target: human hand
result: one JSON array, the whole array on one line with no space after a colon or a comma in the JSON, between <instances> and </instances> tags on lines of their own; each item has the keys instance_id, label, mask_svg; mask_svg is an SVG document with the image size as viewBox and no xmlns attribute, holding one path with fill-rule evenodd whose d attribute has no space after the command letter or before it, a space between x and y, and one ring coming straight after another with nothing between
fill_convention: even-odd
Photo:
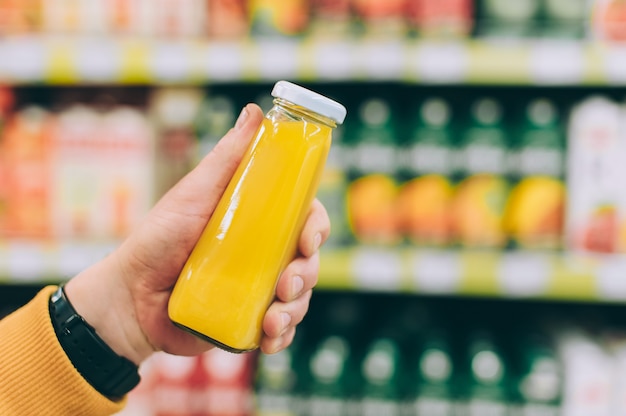
<instances>
[{"instance_id":1,"label":"human hand","mask_svg":"<svg viewBox=\"0 0 626 416\"><path fill-rule=\"evenodd\" d=\"M119 354L138 364L155 351L163 351L178 355L195 355L212 348L212 345L174 326L168 316L167 307L170 295L178 276L263 118L260 108L252 103L243 109L235 126L201 162L159 201L140 225L116 251L67 282L66 294L77 311L92 325L107 344ZM330 223L323 205L317 199L312 206L299 241L299 254L285 269L278 281L275 301L270 305L263 322L264 334L259 348L266 353L276 352L290 345L295 333L295 327L305 316L319 270L319 249L330 233Z\"/></svg>"}]
</instances>

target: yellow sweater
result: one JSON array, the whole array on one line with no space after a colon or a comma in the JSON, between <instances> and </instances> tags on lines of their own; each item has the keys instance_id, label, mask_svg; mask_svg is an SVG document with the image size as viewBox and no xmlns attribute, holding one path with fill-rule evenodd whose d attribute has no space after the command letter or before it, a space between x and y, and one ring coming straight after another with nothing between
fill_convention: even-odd
<instances>
[{"instance_id":1,"label":"yellow sweater","mask_svg":"<svg viewBox=\"0 0 626 416\"><path fill-rule=\"evenodd\" d=\"M56 288L51 286L44 288L31 302L0 321L0 416L73 416L110 415L122 410L124 402L113 402L95 390L76 370L58 342L51 323L48 310L48 300Z\"/></svg>"}]
</instances>

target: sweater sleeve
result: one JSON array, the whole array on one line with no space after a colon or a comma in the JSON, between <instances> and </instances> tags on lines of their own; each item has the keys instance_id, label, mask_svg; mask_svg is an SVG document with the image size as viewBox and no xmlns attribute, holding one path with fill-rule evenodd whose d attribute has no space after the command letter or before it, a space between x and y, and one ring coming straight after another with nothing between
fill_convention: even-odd
<instances>
[{"instance_id":1,"label":"sweater sleeve","mask_svg":"<svg viewBox=\"0 0 626 416\"><path fill-rule=\"evenodd\" d=\"M40 291L29 303L0 321L0 414L8 416L19 415L110 415L120 411L126 401L114 402L99 393L86 381L74 367L57 340L48 312L48 300L56 288L51 285Z\"/></svg>"}]
</instances>

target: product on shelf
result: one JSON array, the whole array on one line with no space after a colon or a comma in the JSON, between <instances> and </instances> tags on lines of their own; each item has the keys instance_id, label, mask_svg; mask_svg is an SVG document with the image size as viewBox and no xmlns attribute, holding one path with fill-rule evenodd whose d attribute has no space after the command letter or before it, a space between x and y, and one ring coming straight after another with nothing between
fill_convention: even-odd
<instances>
[{"instance_id":1,"label":"product on shelf","mask_svg":"<svg viewBox=\"0 0 626 416\"><path fill-rule=\"evenodd\" d=\"M563 388L563 365L549 336L538 330L523 334L524 338L522 342L516 344L513 356L515 357L514 364L517 370L516 381L513 389L518 401L521 414L526 415L540 414L547 416L556 416L560 414L560 404L562 400Z\"/></svg>"},{"instance_id":2,"label":"product on shelf","mask_svg":"<svg viewBox=\"0 0 626 416\"><path fill-rule=\"evenodd\" d=\"M510 195L505 216L505 227L512 240L518 247L538 249L560 249L563 230L563 216L565 208L564 163L564 140L556 106L548 99L537 99L530 102L526 108L525 116L518 139L513 151L514 159L512 174L516 181Z\"/></svg>"},{"instance_id":3,"label":"product on shelf","mask_svg":"<svg viewBox=\"0 0 626 416\"><path fill-rule=\"evenodd\" d=\"M309 32L316 37L327 37L344 38L350 36L354 30L353 25L353 18L351 8L351 0L310 0L310 10L311 18Z\"/></svg>"},{"instance_id":4,"label":"product on shelf","mask_svg":"<svg viewBox=\"0 0 626 416\"><path fill-rule=\"evenodd\" d=\"M52 224L50 220L52 183L50 179L53 175L54 169L50 156L53 150L52 137L52 122L50 114L39 106L30 106L8 116L0 138L0 194L2 198L2 207L0 213L0 236L40 238L50 237L52 230Z\"/></svg>"},{"instance_id":5,"label":"product on shelf","mask_svg":"<svg viewBox=\"0 0 626 416\"><path fill-rule=\"evenodd\" d=\"M302 34L308 25L309 19L308 0L248 0L249 13L250 19L250 30L253 35L263 35L267 36L278 35L292 36Z\"/></svg>"},{"instance_id":6,"label":"product on shelf","mask_svg":"<svg viewBox=\"0 0 626 416\"><path fill-rule=\"evenodd\" d=\"M452 223L455 237L463 247L498 248L504 247L507 241L503 225L503 216L509 189L506 166L506 161L508 141L503 123L503 111L501 103L491 98L482 98L474 102L471 111L471 120L464 133L459 148L459 164L458 169L462 179L455 192L452 208Z\"/></svg>"},{"instance_id":7,"label":"product on shelf","mask_svg":"<svg viewBox=\"0 0 626 416\"><path fill-rule=\"evenodd\" d=\"M590 2L587 0L543 0L542 4L543 8L543 24L542 35L551 38L581 38L585 36L588 24L587 22L590 11Z\"/></svg>"},{"instance_id":8,"label":"product on shelf","mask_svg":"<svg viewBox=\"0 0 626 416\"><path fill-rule=\"evenodd\" d=\"M359 108L359 124L353 127L353 136L348 147L350 156L349 164L352 180L348 187L346 198L346 205L350 226L356 240L362 243L373 243L392 244L400 241L396 204L398 190L396 180L397 158L395 122L390 104L381 99L367 99Z\"/></svg>"},{"instance_id":9,"label":"product on shelf","mask_svg":"<svg viewBox=\"0 0 626 416\"><path fill-rule=\"evenodd\" d=\"M429 38L450 38L455 39L469 37L473 26L473 2L476 0L442 0L438 1L424 0L407 0L407 10L408 18L412 28L420 37Z\"/></svg>"},{"instance_id":10,"label":"product on shelf","mask_svg":"<svg viewBox=\"0 0 626 416\"><path fill-rule=\"evenodd\" d=\"M525 38L539 35L538 20L542 0L528 0L511 2L507 0L479 0L481 13L478 19L478 34L481 36L505 38Z\"/></svg>"},{"instance_id":11,"label":"product on shelf","mask_svg":"<svg viewBox=\"0 0 626 416\"><path fill-rule=\"evenodd\" d=\"M71 239L78 238L102 239L113 238L117 239L126 236L145 214L154 201L153 182L153 137L151 129L143 113L134 108L118 106L103 113L84 105L76 104L64 110L58 115L52 135L51 162L53 166L51 189L51 212L47 216L57 238Z\"/></svg>"},{"instance_id":12,"label":"product on shelf","mask_svg":"<svg viewBox=\"0 0 626 416\"><path fill-rule=\"evenodd\" d=\"M254 415L252 381L255 365L255 354L234 355L218 349L213 349L195 357L182 357L161 353L154 354L140 369L142 379L138 387L129 394L128 406L116 416L133 416L137 415L158 416L250 416Z\"/></svg>"},{"instance_id":13,"label":"product on shelf","mask_svg":"<svg viewBox=\"0 0 626 416\"><path fill-rule=\"evenodd\" d=\"M159 88L151 94L148 112L156 135L155 150L155 184L157 196L161 196L193 168L193 162L197 160L194 154L196 139L193 129L195 120L197 119L204 96L203 90L193 88L172 88Z\"/></svg>"},{"instance_id":14,"label":"product on shelf","mask_svg":"<svg viewBox=\"0 0 626 416\"><path fill-rule=\"evenodd\" d=\"M436 331L430 330L425 333L416 349L409 350L409 354L414 355L415 367L410 368L410 378L413 382L408 385L409 395L408 405L411 410L410 414L441 416L453 414L456 404L458 377L458 369L455 363L455 359L447 332L443 330Z\"/></svg>"},{"instance_id":15,"label":"product on shelf","mask_svg":"<svg viewBox=\"0 0 626 416\"><path fill-rule=\"evenodd\" d=\"M351 0L352 6L356 17L363 27L366 35L377 36L405 36L407 33L407 21L405 17L406 7L406 0Z\"/></svg>"},{"instance_id":16,"label":"product on shelf","mask_svg":"<svg viewBox=\"0 0 626 416\"><path fill-rule=\"evenodd\" d=\"M622 41L626 40L626 6L622 0L591 0L592 7L591 14L591 20L592 36L599 39L611 41Z\"/></svg>"},{"instance_id":17,"label":"product on shelf","mask_svg":"<svg viewBox=\"0 0 626 416\"><path fill-rule=\"evenodd\" d=\"M450 179L453 173L453 149L451 125L451 108L447 102L438 98L426 99L421 105L410 132L410 136L403 150L403 170L408 178L401 187L398 199L398 209L401 231L412 242L421 246L444 246L451 243L451 207L453 188Z\"/></svg>"},{"instance_id":18,"label":"product on shelf","mask_svg":"<svg viewBox=\"0 0 626 416\"><path fill-rule=\"evenodd\" d=\"M349 241L350 232L346 216L345 198L348 180L345 160L347 154L343 136L345 130L342 125L338 127L333 134L333 139L328 157L318 190L316 197L324 206L329 217L332 227L332 232L323 247L329 248L336 247Z\"/></svg>"},{"instance_id":19,"label":"product on shelf","mask_svg":"<svg viewBox=\"0 0 626 416\"><path fill-rule=\"evenodd\" d=\"M361 381L362 385L361 390L360 410L359 414L366 416L386 415L399 416L401 412L402 394L402 367L401 354L398 343L391 337L382 336L371 340L367 346L360 364Z\"/></svg>"},{"instance_id":20,"label":"product on shelf","mask_svg":"<svg viewBox=\"0 0 626 416\"><path fill-rule=\"evenodd\" d=\"M597 96L588 99L576 106L571 113L568 130L568 152L567 181L568 191L565 236L567 249L610 253L620 250L626 240L620 227L622 212L626 203L623 196L623 187L626 177L624 158L626 151L623 133L623 119L622 110L618 104L606 98Z\"/></svg>"},{"instance_id":21,"label":"product on shelf","mask_svg":"<svg viewBox=\"0 0 626 416\"><path fill-rule=\"evenodd\" d=\"M198 162L211 151L218 142L229 130L234 125L236 116L235 107L233 101L230 97L223 95L206 95L199 108L193 124L195 136L197 137L197 148L195 161Z\"/></svg>"},{"instance_id":22,"label":"product on shelf","mask_svg":"<svg viewBox=\"0 0 626 416\"><path fill-rule=\"evenodd\" d=\"M204 3L207 5L207 29L209 37L217 39L233 39L242 38L246 36L248 32L248 27L247 0L208 0Z\"/></svg>"},{"instance_id":23,"label":"product on shelf","mask_svg":"<svg viewBox=\"0 0 626 416\"><path fill-rule=\"evenodd\" d=\"M463 363L467 372L466 384L464 388L467 402L467 415L472 416L478 416L488 414L505 416L508 412L508 404L510 400L509 384L510 370L500 347L491 334L482 330L475 330L469 337L467 344L467 362Z\"/></svg>"}]
</instances>

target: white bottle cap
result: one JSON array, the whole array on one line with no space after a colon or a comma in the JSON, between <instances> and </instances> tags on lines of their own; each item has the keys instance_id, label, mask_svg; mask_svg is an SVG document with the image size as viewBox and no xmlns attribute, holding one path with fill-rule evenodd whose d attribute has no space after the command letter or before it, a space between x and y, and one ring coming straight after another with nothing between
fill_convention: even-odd
<instances>
[{"instance_id":1,"label":"white bottle cap","mask_svg":"<svg viewBox=\"0 0 626 416\"><path fill-rule=\"evenodd\" d=\"M280 98L293 103L307 108L325 117L332 119L338 124L342 124L346 116L347 111L345 107L337 102L322 95L292 83L287 81L278 81L273 88L271 95L274 97Z\"/></svg>"}]
</instances>

